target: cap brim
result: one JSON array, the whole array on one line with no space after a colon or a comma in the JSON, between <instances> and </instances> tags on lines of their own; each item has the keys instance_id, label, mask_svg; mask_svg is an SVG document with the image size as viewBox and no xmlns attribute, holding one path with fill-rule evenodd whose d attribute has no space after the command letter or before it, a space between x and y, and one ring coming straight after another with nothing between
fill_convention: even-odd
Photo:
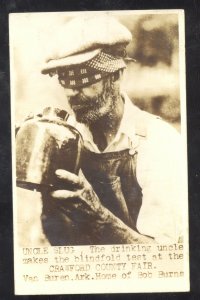
<instances>
[{"instance_id":1,"label":"cap brim","mask_svg":"<svg viewBox=\"0 0 200 300\"><path fill-rule=\"evenodd\" d=\"M42 74L47 74L51 71L57 68L62 67L69 67L72 65L76 65L81 64L91 59L100 53L101 49L96 49L87 52L75 54L75 55L57 59L52 59L46 62L41 71Z\"/></svg>"}]
</instances>

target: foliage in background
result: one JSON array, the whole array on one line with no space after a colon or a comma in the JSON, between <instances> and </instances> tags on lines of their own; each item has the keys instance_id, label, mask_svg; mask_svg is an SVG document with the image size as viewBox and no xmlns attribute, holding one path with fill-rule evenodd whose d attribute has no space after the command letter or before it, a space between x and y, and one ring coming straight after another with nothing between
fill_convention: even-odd
<instances>
[{"instance_id":1,"label":"foliage in background","mask_svg":"<svg viewBox=\"0 0 200 300\"><path fill-rule=\"evenodd\" d=\"M176 15L145 15L139 17L136 22L127 24L123 22L132 31L133 41L128 49L128 55L136 59L136 63L130 63L127 71L127 75L125 81L125 87L134 103L143 109L160 116L164 119L172 123L180 123L180 108L179 85L179 70L178 61L179 57L178 38L178 21Z\"/></svg>"}]
</instances>

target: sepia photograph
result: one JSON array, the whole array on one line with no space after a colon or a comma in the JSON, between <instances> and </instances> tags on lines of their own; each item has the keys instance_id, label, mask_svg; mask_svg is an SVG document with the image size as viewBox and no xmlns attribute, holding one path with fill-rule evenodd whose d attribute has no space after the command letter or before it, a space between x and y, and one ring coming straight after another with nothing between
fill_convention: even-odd
<instances>
[{"instance_id":1,"label":"sepia photograph","mask_svg":"<svg viewBox=\"0 0 200 300\"><path fill-rule=\"evenodd\" d=\"M17 294L74 293L92 292L103 293L102 286L109 287L108 292L189 291L188 216L186 114L185 67L184 10L152 10L146 11L62 12L40 13L10 13L9 22L12 128L13 189L15 280ZM121 281L127 281L127 287L120 286ZM76 289L77 280L81 285L80 289ZM138 282L138 286L132 285L132 281Z\"/></svg>"}]
</instances>

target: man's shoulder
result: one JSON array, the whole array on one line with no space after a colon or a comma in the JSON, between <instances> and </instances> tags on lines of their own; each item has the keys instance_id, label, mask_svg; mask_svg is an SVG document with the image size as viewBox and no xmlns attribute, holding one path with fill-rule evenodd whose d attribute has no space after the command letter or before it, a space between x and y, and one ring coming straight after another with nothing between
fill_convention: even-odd
<instances>
[{"instance_id":1,"label":"man's shoulder","mask_svg":"<svg viewBox=\"0 0 200 300\"><path fill-rule=\"evenodd\" d=\"M142 137L151 138L155 137L156 138L162 140L163 138L170 137L178 138L180 135L178 131L173 127L173 125L164 120L159 116L150 113L139 108L133 104L134 116L133 122L134 124L135 130L135 134Z\"/></svg>"}]
</instances>

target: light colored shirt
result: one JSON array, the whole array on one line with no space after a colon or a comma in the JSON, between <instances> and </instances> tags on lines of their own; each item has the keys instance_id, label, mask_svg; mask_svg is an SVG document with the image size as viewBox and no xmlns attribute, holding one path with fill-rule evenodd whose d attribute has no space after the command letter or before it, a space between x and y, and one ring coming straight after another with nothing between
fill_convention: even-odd
<instances>
[{"instance_id":1,"label":"light colored shirt","mask_svg":"<svg viewBox=\"0 0 200 300\"><path fill-rule=\"evenodd\" d=\"M138 153L136 171L137 180L142 190L143 198L136 225L139 232L142 234L154 237L156 241L160 243L171 242L177 242L182 233L182 211L181 202L182 196L181 189L182 179L180 134L171 126L159 118L142 111L131 102L127 95L123 93L122 96L125 102L123 115L119 129L114 139L103 152L110 152L123 150L128 148L132 153L136 149ZM86 125L75 122L75 118L71 117L68 122L80 131L83 137L85 147L94 152L100 152L93 140L92 135ZM143 113L148 120L148 122L141 123L141 116Z\"/></svg>"}]
</instances>

